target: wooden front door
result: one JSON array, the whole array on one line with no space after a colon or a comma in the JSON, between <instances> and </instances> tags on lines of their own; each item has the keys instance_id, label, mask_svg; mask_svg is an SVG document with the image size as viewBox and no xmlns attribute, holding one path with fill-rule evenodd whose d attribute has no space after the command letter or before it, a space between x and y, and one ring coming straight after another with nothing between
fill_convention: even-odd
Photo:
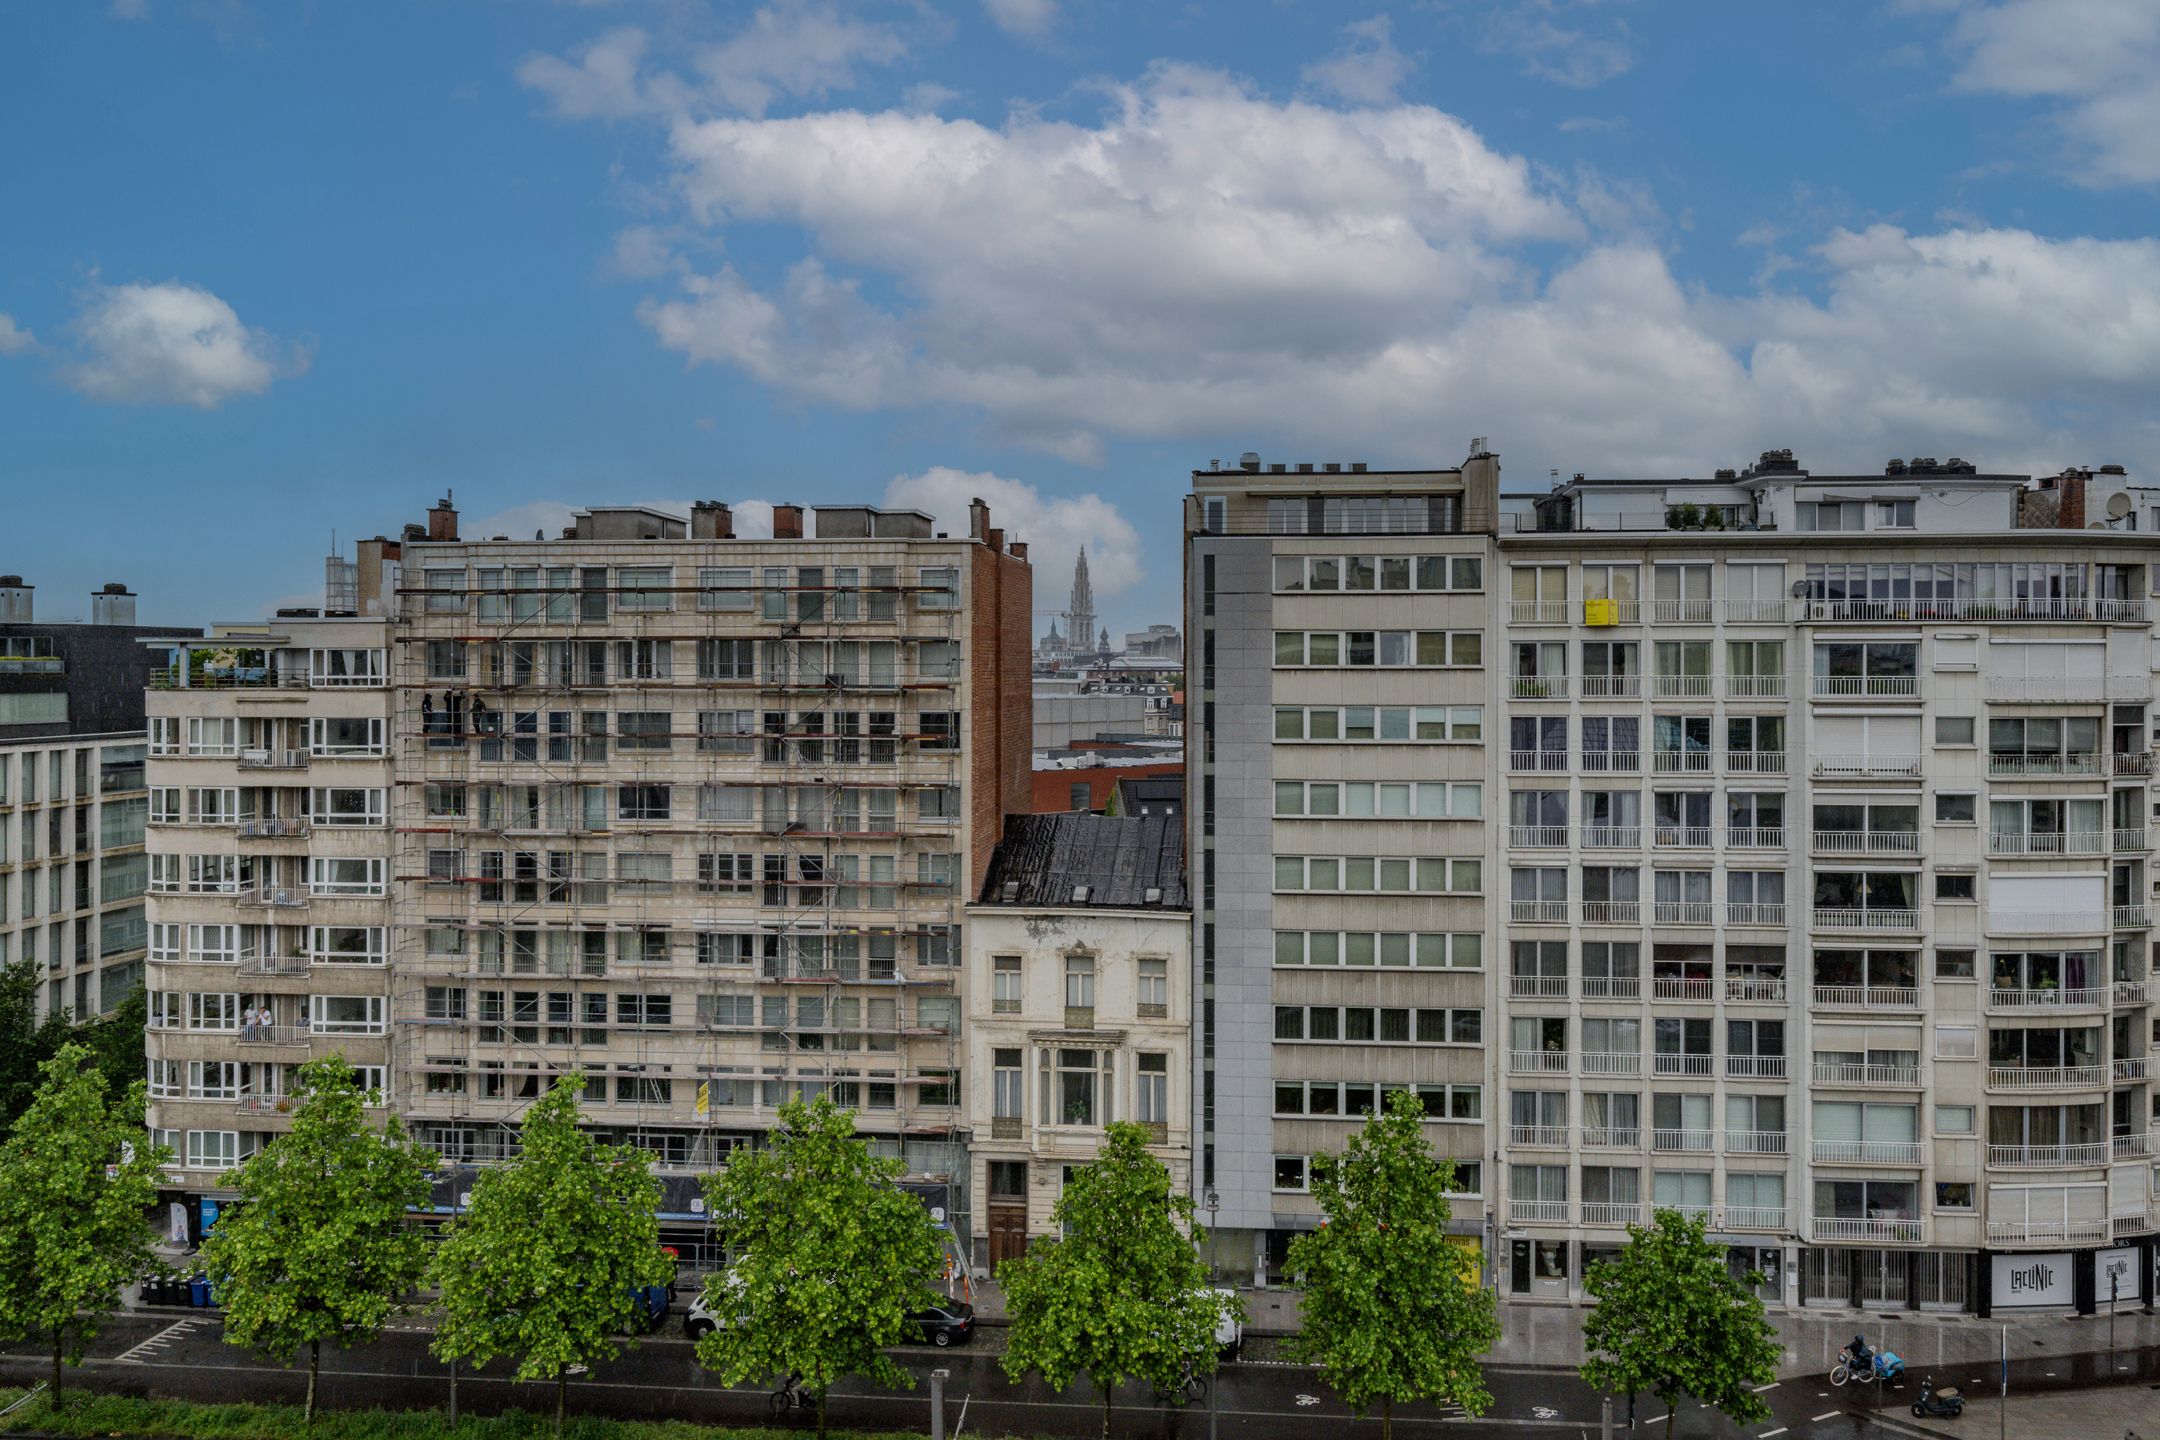
<instances>
[{"instance_id":1,"label":"wooden front door","mask_svg":"<svg viewBox=\"0 0 2160 1440\"><path fill-rule=\"evenodd\" d=\"M989 1260L993 1269L1006 1259L1017 1258L1025 1254L1028 1242L1025 1204L1002 1204L993 1202L988 1209Z\"/></svg>"}]
</instances>

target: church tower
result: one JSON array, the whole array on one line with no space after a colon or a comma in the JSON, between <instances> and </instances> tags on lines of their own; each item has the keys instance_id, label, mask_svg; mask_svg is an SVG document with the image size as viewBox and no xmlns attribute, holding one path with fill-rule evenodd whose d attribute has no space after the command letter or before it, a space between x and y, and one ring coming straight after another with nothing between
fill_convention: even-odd
<instances>
[{"instance_id":1,"label":"church tower","mask_svg":"<svg viewBox=\"0 0 2160 1440\"><path fill-rule=\"evenodd\" d=\"M1075 648L1083 649L1096 631L1094 605L1085 549L1083 545L1078 554L1069 609L1070 613L1066 632Z\"/></svg>"}]
</instances>

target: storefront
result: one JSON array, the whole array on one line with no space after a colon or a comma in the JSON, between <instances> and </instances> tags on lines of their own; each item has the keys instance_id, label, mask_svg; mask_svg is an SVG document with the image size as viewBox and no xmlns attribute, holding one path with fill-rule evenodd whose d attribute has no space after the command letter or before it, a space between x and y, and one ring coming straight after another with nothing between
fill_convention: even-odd
<instances>
[{"instance_id":1,"label":"storefront","mask_svg":"<svg viewBox=\"0 0 2160 1440\"><path fill-rule=\"evenodd\" d=\"M1850 1308L1884 1311L1918 1310L1961 1313L1973 1309L1975 1255L1969 1252L1922 1251L1855 1247L1805 1247L1800 1254L1800 1300L1805 1307Z\"/></svg>"},{"instance_id":2,"label":"storefront","mask_svg":"<svg viewBox=\"0 0 2160 1440\"><path fill-rule=\"evenodd\" d=\"M1985 1258L1988 1283L1980 1313L1985 1316L2038 1312L2090 1314L2141 1307L2153 1301L2160 1273L2160 1250L2151 1236L2133 1242L2094 1249L1989 1254Z\"/></svg>"}]
</instances>

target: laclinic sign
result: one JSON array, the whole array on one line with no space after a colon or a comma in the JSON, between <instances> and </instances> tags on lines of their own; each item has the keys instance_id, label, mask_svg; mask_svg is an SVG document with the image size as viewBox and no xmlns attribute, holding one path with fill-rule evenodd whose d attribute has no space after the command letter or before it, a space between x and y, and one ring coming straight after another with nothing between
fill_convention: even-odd
<instances>
[{"instance_id":1,"label":"laclinic sign","mask_svg":"<svg viewBox=\"0 0 2160 1440\"><path fill-rule=\"evenodd\" d=\"M2101 1303L2109 1302L2111 1292L2111 1278L2116 1286L2112 1292L2119 1301L2133 1301L2141 1298L2139 1291L2139 1251L2134 1247L2120 1247L2098 1251L2096 1262L2096 1300Z\"/></svg>"},{"instance_id":2,"label":"laclinic sign","mask_svg":"<svg viewBox=\"0 0 2160 1440\"><path fill-rule=\"evenodd\" d=\"M2072 1256L2065 1251L2036 1254L1996 1255L1992 1257L1992 1305L1997 1309L2029 1307L2070 1306L2073 1302L2072 1275Z\"/></svg>"}]
</instances>

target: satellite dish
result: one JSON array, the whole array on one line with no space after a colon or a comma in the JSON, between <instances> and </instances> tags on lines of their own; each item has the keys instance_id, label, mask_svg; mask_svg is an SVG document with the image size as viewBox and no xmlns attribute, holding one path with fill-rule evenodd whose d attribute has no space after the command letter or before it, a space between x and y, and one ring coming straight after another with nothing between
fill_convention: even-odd
<instances>
[{"instance_id":1,"label":"satellite dish","mask_svg":"<svg viewBox=\"0 0 2160 1440\"><path fill-rule=\"evenodd\" d=\"M2104 507L2108 516L2114 519L2121 519L2130 515L2134 507L2131 497L2125 491L2117 491L2109 496Z\"/></svg>"}]
</instances>

